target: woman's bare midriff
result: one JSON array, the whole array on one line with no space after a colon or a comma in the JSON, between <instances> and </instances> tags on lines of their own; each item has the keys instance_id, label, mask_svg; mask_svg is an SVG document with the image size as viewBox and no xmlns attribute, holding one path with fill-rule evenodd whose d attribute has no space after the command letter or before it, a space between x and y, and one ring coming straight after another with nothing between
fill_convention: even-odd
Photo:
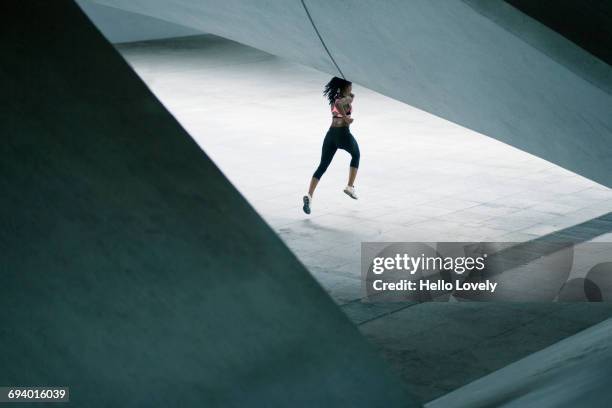
<instances>
[{"instance_id":1,"label":"woman's bare midriff","mask_svg":"<svg viewBox=\"0 0 612 408\"><path fill-rule=\"evenodd\" d=\"M346 122L343 118L339 118L333 117L331 127L348 127L348 125Z\"/></svg>"}]
</instances>

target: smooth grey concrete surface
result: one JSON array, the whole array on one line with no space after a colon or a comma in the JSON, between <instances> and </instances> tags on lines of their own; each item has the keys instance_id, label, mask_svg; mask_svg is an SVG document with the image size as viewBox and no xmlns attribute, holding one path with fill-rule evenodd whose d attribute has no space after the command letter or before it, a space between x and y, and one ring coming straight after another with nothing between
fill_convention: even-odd
<instances>
[{"instance_id":1,"label":"smooth grey concrete surface","mask_svg":"<svg viewBox=\"0 0 612 408\"><path fill-rule=\"evenodd\" d=\"M377 347L388 362L405 381L411 384L411 389L424 401L433 400L544 348L548 347L612 316L612 305L608 303L530 303L508 302L503 303L469 302L454 303L430 302L407 307L360 324L360 331ZM500 376L497 380L502 384L505 380ZM414 372L420 373L415 378Z\"/></svg>"},{"instance_id":2,"label":"smooth grey concrete surface","mask_svg":"<svg viewBox=\"0 0 612 408\"><path fill-rule=\"evenodd\" d=\"M579 2L572 0L543 0L536 2L528 0L504 0L509 4L541 22L592 53L605 62L612 65L612 48L608 45L612 43L612 2L604 0L585 2Z\"/></svg>"},{"instance_id":3,"label":"smooth grey concrete surface","mask_svg":"<svg viewBox=\"0 0 612 408\"><path fill-rule=\"evenodd\" d=\"M0 11L3 17L0 79L10 100L0 112L1 153L0 168L0 269L0 385L43 385L69 386L72 407L153 407L370 406L401 407L417 405L364 339L294 256L86 18L76 4L70 1L1 2Z\"/></svg>"},{"instance_id":4,"label":"smooth grey concrete surface","mask_svg":"<svg viewBox=\"0 0 612 408\"><path fill-rule=\"evenodd\" d=\"M396 0L381 2L334 2L319 0L307 0L306 4L317 28L338 65L346 77L359 84L543 158L607 186L612 184L612 94L585 79L588 69L578 73L565 66L558 54L578 47L568 40L564 40L535 20L530 21L539 28L528 30L535 34L554 34L554 41L548 43L545 38L535 47L516 35L505 26L462 1ZM270 1L263 4L241 0L219 1L95 0L100 3L161 18L225 37L328 73L338 73L317 37L300 2ZM508 7L498 11L508 14L522 15L521 11ZM600 64L594 76L600 81L611 76L602 74ZM582 52L586 67L597 58ZM554 48L555 59L547 51L546 46ZM571 60L580 54L569 51ZM521 30L530 24L528 20L521 25ZM504 21L517 20L510 15Z\"/></svg>"},{"instance_id":5,"label":"smooth grey concrete surface","mask_svg":"<svg viewBox=\"0 0 612 408\"><path fill-rule=\"evenodd\" d=\"M537 8L539 13L549 16L557 15L553 18L561 20L566 24L573 20L592 26L589 31L600 32L606 29L602 22L608 17L602 17L595 10L598 6L590 2L590 8L586 3L559 1L552 2L557 6L540 1L536 2L475 0L463 0L466 4L470 5L473 9L560 64L586 81L612 95L612 70L608 63L592 56L587 50L576 46L573 41L569 41L564 32L552 31L546 25L535 23L529 15L516 11L512 3L526 9ZM597 42L599 35L591 35L584 33L585 41L591 43ZM587 14L572 12L567 8L584 9L593 8ZM601 45L592 44L597 48L605 48L603 41Z\"/></svg>"},{"instance_id":6,"label":"smooth grey concrete surface","mask_svg":"<svg viewBox=\"0 0 612 408\"><path fill-rule=\"evenodd\" d=\"M200 30L195 29L148 16L98 4L88 0L76 0L77 3L106 38L113 43L117 43L138 41L195 35L202 34Z\"/></svg>"},{"instance_id":7,"label":"smooth grey concrete surface","mask_svg":"<svg viewBox=\"0 0 612 408\"><path fill-rule=\"evenodd\" d=\"M329 109L320 93L329 75L214 36L207 36L129 44L118 47L122 54L152 90L299 258L341 304L361 298L359 244L364 241L479 241L522 242L565 229L571 236L575 225L603 216L612 210L612 190L538 158L359 86L355 86L354 123L351 130L361 145L361 166L355 185L361 197L358 201L348 200L341 190L346 184L348 156L339 151L315 193L312 215L307 216L301 212L301 199L319 159L322 140L329 123ZM612 241L612 234L604 229L588 240Z\"/></svg>"},{"instance_id":8,"label":"smooth grey concrete surface","mask_svg":"<svg viewBox=\"0 0 612 408\"><path fill-rule=\"evenodd\" d=\"M554 407L558 408L573 407L610 407L610 379L612 375L612 318L599 324L478 380L460 389L446 395L426 405L428 408L491 407Z\"/></svg>"},{"instance_id":9,"label":"smooth grey concrete surface","mask_svg":"<svg viewBox=\"0 0 612 408\"><path fill-rule=\"evenodd\" d=\"M165 105L277 233L404 380L423 401L431 400L571 335L612 315L611 305L429 303L420 305L362 303L359 257L361 241L525 241L551 238L606 242L612 241L608 223L602 223L612 208L612 190L538 158L357 85L352 131L361 145L362 162L356 185L361 198L354 202L342 194L349 156L339 151L316 191L311 217L301 213L301 197L319 158L321 143L329 121L329 109L320 93L329 75L214 36L207 36L120 45L120 52Z\"/></svg>"}]
</instances>

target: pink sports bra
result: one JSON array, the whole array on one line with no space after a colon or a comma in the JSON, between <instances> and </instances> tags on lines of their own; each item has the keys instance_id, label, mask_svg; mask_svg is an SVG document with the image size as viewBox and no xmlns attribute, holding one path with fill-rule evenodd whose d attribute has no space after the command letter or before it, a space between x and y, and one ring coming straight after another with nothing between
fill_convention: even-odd
<instances>
[{"instance_id":1,"label":"pink sports bra","mask_svg":"<svg viewBox=\"0 0 612 408\"><path fill-rule=\"evenodd\" d=\"M331 110L333 119L334 118L342 118L341 114L335 105L335 100L333 105L332 103ZM346 115L349 116L351 115L352 109L352 103L349 103L348 105L348 109L346 109ZM339 99L341 98L336 98L336 100Z\"/></svg>"}]
</instances>

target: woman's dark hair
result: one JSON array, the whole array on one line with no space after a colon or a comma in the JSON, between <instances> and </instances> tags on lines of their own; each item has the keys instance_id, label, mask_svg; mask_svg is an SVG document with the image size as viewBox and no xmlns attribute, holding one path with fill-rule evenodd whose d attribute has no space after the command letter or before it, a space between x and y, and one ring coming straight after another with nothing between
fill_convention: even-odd
<instances>
[{"instance_id":1,"label":"woman's dark hair","mask_svg":"<svg viewBox=\"0 0 612 408\"><path fill-rule=\"evenodd\" d=\"M337 97L342 94L343 90L347 87L352 84L351 82L341 78L337 77L333 77L325 86L323 94L328 100L330 105L332 105Z\"/></svg>"}]
</instances>

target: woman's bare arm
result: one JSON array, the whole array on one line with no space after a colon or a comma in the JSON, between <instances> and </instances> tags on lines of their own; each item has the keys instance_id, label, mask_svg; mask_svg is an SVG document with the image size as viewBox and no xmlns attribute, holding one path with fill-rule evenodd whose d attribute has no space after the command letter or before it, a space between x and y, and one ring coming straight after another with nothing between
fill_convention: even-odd
<instances>
[{"instance_id":1,"label":"woman's bare arm","mask_svg":"<svg viewBox=\"0 0 612 408\"><path fill-rule=\"evenodd\" d=\"M347 116L346 112L344 108L344 104L346 103L347 99L347 97L343 97L345 98L340 98L336 100L334 104L341 116L344 121L349 124L352 123L353 119Z\"/></svg>"}]
</instances>

